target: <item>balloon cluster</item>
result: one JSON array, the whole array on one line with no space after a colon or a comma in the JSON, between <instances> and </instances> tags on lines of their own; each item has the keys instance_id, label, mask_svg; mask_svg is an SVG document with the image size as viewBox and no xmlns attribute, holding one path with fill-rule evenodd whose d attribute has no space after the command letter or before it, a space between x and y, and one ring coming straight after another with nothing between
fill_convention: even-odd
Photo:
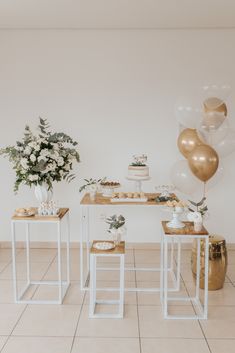
<instances>
[{"instance_id":1,"label":"balloon cluster","mask_svg":"<svg viewBox=\"0 0 235 353\"><path fill-rule=\"evenodd\" d=\"M222 168L219 164L219 159L227 156L235 150L235 130L230 128L227 108L225 101L231 90L230 86L226 85L219 86L213 85L203 87L203 95L204 99L201 107L197 107L190 104L179 104L176 108L176 116L182 128L177 141L179 150L186 159L176 162L172 169L171 175L173 183L178 190L186 194L192 194L198 187L198 179L206 184L216 173L220 176L222 173Z\"/></svg>"}]
</instances>

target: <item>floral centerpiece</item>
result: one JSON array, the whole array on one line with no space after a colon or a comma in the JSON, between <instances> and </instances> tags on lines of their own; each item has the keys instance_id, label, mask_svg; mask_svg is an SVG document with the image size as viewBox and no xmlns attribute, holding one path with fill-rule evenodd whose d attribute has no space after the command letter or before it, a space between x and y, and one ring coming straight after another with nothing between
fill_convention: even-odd
<instances>
[{"instance_id":1,"label":"floral centerpiece","mask_svg":"<svg viewBox=\"0 0 235 353\"><path fill-rule=\"evenodd\" d=\"M32 132L29 126L25 127L24 135L21 141L17 141L15 146L9 146L0 150L0 154L6 156L13 165L16 175L16 179L14 187L14 191L17 192L21 184L32 186L44 186L44 191L52 189L53 182L58 182L65 179L68 182L72 181L75 177L71 172L73 168L73 162L79 162L80 160L79 154L76 148L77 144L72 138L64 133L51 132L49 129L50 127L46 119L39 118L38 133L36 134ZM39 201L49 201L43 199Z\"/></svg>"},{"instance_id":2,"label":"floral centerpiece","mask_svg":"<svg viewBox=\"0 0 235 353\"><path fill-rule=\"evenodd\" d=\"M121 236L124 234L125 230L126 230L124 226L125 224L125 220L124 216L120 215L112 215L114 216L107 217L105 221L109 226L108 232L112 235L114 242L115 246L119 244L121 240Z\"/></svg>"},{"instance_id":3,"label":"floral centerpiece","mask_svg":"<svg viewBox=\"0 0 235 353\"><path fill-rule=\"evenodd\" d=\"M105 181L107 179L105 178L95 179L91 178L89 179L84 179L85 183L79 188L79 192L81 192L85 190L89 192L91 200L93 201L95 200L95 196L96 194L99 190L101 183Z\"/></svg>"}]
</instances>

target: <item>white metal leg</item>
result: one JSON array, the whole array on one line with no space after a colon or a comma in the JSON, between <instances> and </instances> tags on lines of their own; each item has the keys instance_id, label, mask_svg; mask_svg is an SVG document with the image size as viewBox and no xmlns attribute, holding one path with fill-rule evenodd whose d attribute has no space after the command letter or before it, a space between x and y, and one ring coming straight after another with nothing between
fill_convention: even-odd
<instances>
[{"instance_id":1,"label":"white metal leg","mask_svg":"<svg viewBox=\"0 0 235 353\"><path fill-rule=\"evenodd\" d=\"M57 260L58 276L58 280L59 284L58 289L58 300L61 304L62 300L62 277L61 254L61 230L60 223L58 223L57 228L57 245L58 253Z\"/></svg>"},{"instance_id":2,"label":"white metal leg","mask_svg":"<svg viewBox=\"0 0 235 353\"><path fill-rule=\"evenodd\" d=\"M11 223L12 241L12 257L13 275L13 279L14 293L14 297L16 303L18 299L18 292L17 279L16 262L16 248L15 231L15 223L13 222Z\"/></svg>"},{"instance_id":3,"label":"white metal leg","mask_svg":"<svg viewBox=\"0 0 235 353\"><path fill-rule=\"evenodd\" d=\"M27 265L27 283L29 286L31 278L30 273L30 235L29 226L30 226L27 222L26 225L26 249Z\"/></svg>"},{"instance_id":4,"label":"white metal leg","mask_svg":"<svg viewBox=\"0 0 235 353\"><path fill-rule=\"evenodd\" d=\"M180 255L181 251L180 241L181 242L181 236L177 235L173 235L171 236L167 235L163 236L164 237L163 244L163 250L164 248L163 257L164 257L163 264L163 314L165 319L207 319L208 301L208 267L209 259L208 261L209 251L209 241L208 236L200 235L190 235L187 237L186 235L182 236L182 237L187 238L196 238L197 242L197 269L196 284L195 297L168 297L169 290L168 285L168 239L174 236L178 243L178 251L177 261L180 265L181 257ZM196 311L196 315L172 315L168 313L168 301L188 301L192 302ZM205 282L204 297L204 301L205 302L201 303L199 294L200 288L200 255L201 257L200 248L200 243L201 239L205 239ZM177 271L180 275L180 266L177 265Z\"/></svg>"},{"instance_id":5,"label":"white metal leg","mask_svg":"<svg viewBox=\"0 0 235 353\"><path fill-rule=\"evenodd\" d=\"M69 213L67 213L67 218L66 216L67 224L67 232L66 249L66 254L67 270L67 282L70 283L70 265L71 267L70 262L70 228Z\"/></svg>"}]
</instances>

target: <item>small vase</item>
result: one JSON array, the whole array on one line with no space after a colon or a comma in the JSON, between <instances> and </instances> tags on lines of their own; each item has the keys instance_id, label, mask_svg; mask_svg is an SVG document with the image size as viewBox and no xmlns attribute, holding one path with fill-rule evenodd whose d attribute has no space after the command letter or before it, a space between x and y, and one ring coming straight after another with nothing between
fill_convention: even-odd
<instances>
[{"instance_id":1,"label":"small vase","mask_svg":"<svg viewBox=\"0 0 235 353\"><path fill-rule=\"evenodd\" d=\"M37 184L35 187L35 194L36 198L39 203L44 202L48 202L52 200L53 195L53 191L51 190L52 189L48 190L48 185L45 183L44 183L41 185Z\"/></svg>"},{"instance_id":2,"label":"small vase","mask_svg":"<svg viewBox=\"0 0 235 353\"><path fill-rule=\"evenodd\" d=\"M123 227L121 227L117 229L111 229L110 232L112 236L112 240L113 240L115 246L119 246L121 242L122 238L123 235L125 231L125 227L121 226Z\"/></svg>"},{"instance_id":3,"label":"small vase","mask_svg":"<svg viewBox=\"0 0 235 353\"><path fill-rule=\"evenodd\" d=\"M194 222L194 231L196 232L200 232L202 230L203 224L202 222Z\"/></svg>"}]
</instances>

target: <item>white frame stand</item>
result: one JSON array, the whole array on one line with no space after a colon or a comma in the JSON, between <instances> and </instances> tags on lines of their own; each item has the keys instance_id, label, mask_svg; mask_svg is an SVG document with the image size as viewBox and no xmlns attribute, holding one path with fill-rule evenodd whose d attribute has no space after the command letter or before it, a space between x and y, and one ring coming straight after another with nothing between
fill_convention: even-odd
<instances>
[{"instance_id":1,"label":"white frame stand","mask_svg":"<svg viewBox=\"0 0 235 353\"><path fill-rule=\"evenodd\" d=\"M104 207L108 208L111 205L91 204L85 205L81 204L80 207L81 210L80 227L80 287L81 291L89 291L90 279L90 224L89 220L90 212L89 212L91 207ZM175 266L174 255L175 250L173 245L173 239L172 239L170 260L170 264L168 270L172 278L173 282L173 286L167 290L170 292L174 292L179 290L180 284L180 273L179 269ZM162 279L162 269L163 265L159 266L151 267L138 267L134 266L130 267L125 267L125 271L132 271L155 272L159 272ZM158 287L125 287L124 290L128 292L161 292L161 285ZM119 270L115 267L97 267L96 270L99 271L114 271ZM123 208L133 207L133 204L122 204ZM178 242L177 255L178 259L180 255L180 245ZM163 259L163 246L161 246L161 259ZM96 288L97 291L101 290L104 291L105 289L100 288ZM86 255L86 260L84 263L84 250ZM147 207L140 204L141 205L135 207ZM112 207L118 206L118 204L113 204ZM113 288L113 292L118 289ZM152 206L146 206L151 208ZM84 242L85 244L85 250L84 247ZM163 279L160 280L163 282Z\"/></svg>"},{"instance_id":2,"label":"white frame stand","mask_svg":"<svg viewBox=\"0 0 235 353\"><path fill-rule=\"evenodd\" d=\"M108 253L101 252L103 253L90 253L90 295L89 314L89 318L123 318L124 306L124 259L125 253ZM119 266L120 275L119 288L114 289L110 288L104 288L103 291L119 291L119 300L97 300L96 274L97 274L97 257L119 257L120 261L120 268ZM96 313L96 304L113 305L118 305L118 313ZM99 290L103 290L100 287Z\"/></svg>"},{"instance_id":3,"label":"white frame stand","mask_svg":"<svg viewBox=\"0 0 235 353\"><path fill-rule=\"evenodd\" d=\"M209 258L208 260L209 252L209 235L202 235L190 234L186 235L172 234L166 234L162 228L161 242L162 252L163 256L161 262L162 273L161 274L161 300L162 300L164 319L207 319L208 313L208 268ZM181 239L197 239L197 265L196 286L195 295L191 297L168 296L169 291L168 286L168 242L174 240L177 242L180 251L176 260L177 264L177 269L180 274L181 250ZM168 309L168 303L173 301L190 301L193 305L195 315L175 315L169 314ZM201 268L200 259L200 243L201 239L205 241L205 254L204 293L204 302L202 303L199 296L200 288L200 266Z\"/></svg>"},{"instance_id":4,"label":"white frame stand","mask_svg":"<svg viewBox=\"0 0 235 353\"><path fill-rule=\"evenodd\" d=\"M64 217L53 220L45 217L45 219L36 219L32 218L24 219L12 219L11 223L12 241L12 250L13 272L14 297L15 303L34 304L62 304L63 300L70 285L70 238L69 215L69 209ZM39 280L37 281L31 280L30 255L30 224L34 223L48 223L52 224L56 226L57 234L57 258L58 280L53 281L49 281ZM26 228L26 254L27 276L27 281L26 285L20 293L18 291L17 271L16 250L16 223L21 223L25 224ZM24 299L25 294L29 289L31 285L53 285L58 286L58 300L44 300ZM62 280L62 269L61 246L61 224L64 218L67 222L66 256L66 263L67 267L66 272L67 277L66 281Z\"/></svg>"}]
</instances>

